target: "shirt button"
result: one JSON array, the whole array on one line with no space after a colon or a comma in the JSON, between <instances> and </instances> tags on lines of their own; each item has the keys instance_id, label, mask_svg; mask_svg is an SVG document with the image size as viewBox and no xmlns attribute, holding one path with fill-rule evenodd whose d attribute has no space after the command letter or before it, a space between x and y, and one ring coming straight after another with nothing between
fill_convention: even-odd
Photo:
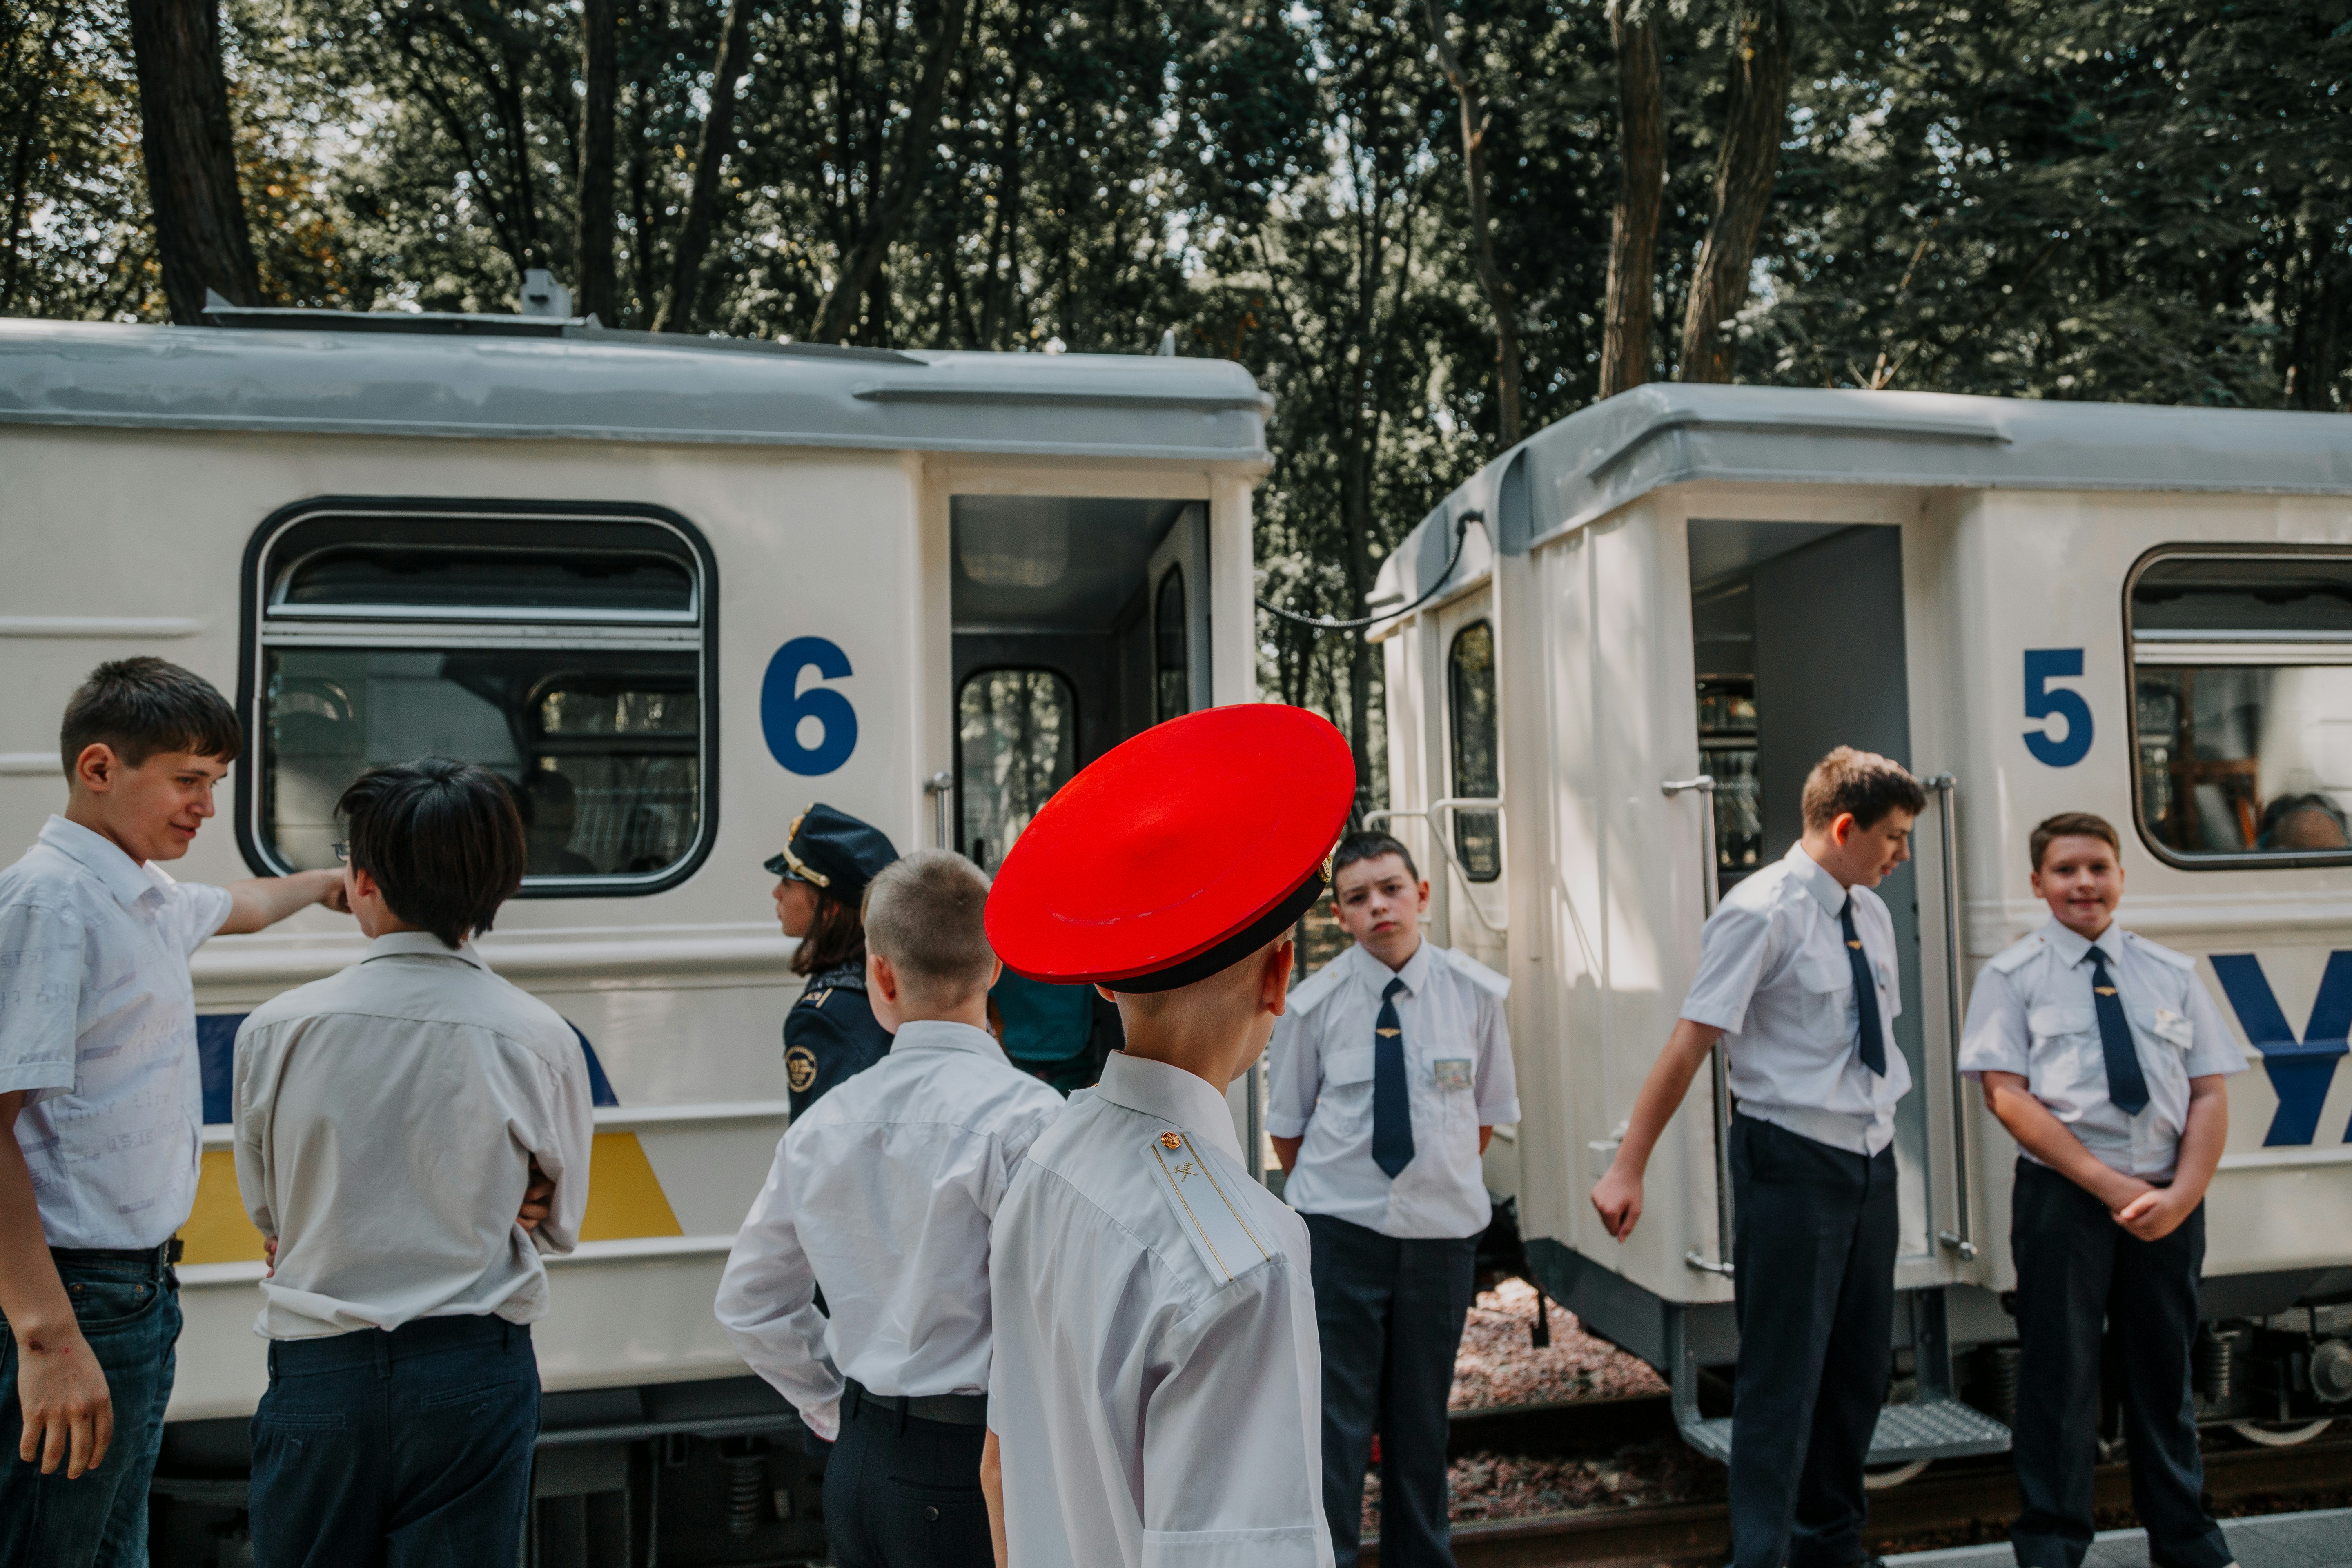
<instances>
[{"instance_id":1,"label":"shirt button","mask_svg":"<svg viewBox=\"0 0 2352 1568\"><path fill-rule=\"evenodd\" d=\"M936 1505L927 1505L924 1510L924 1516L927 1521L936 1521L940 1517L940 1510Z\"/></svg>"}]
</instances>

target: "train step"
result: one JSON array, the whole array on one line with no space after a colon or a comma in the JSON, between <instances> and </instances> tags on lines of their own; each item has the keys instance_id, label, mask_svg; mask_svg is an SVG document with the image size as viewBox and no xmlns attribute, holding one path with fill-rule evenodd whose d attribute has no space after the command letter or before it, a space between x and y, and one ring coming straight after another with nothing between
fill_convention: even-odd
<instances>
[{"instance_id":1,"label":"train step","mask_svg":"<svg viewBox=\"0 0 2352 1568\"><path fill-rule=\"evenodd\" d=\"M1930 1397L1908 1404L1886 1405L1881 1410L1867 1461L1873 1465L1902 1464L1923 1460L2005 1452L2011 1447L2011 1430L1998 1420L1950 1397ZM1694 1413L1684 1415L1678 1423L1683 1438L1698 1452L1727 1464L1731 1449L1731 1421L1729 1417L1699 1418Z\"/></svg>"}]
</instances>

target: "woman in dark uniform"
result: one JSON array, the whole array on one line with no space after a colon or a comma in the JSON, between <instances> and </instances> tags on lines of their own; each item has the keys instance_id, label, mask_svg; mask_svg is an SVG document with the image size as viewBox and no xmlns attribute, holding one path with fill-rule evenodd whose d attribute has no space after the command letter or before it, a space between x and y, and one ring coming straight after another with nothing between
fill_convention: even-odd
<instances>
[{"instance_id":1,"label":"woman in dark uniform","mask_svg":"<svg viewBox=\"0 0 2352 1568\"><path fill-rule=\"evenodd\" d=\"M784 849L764 864L780 879L773 895L783 932L801 941L791 967L808 980L803 994L787 1014L782 1031L791 1115L796 1118L827 1090L881 1058L893 1039L876 1021L866 992L866 944L860 912L865 888L898 856L886 835L869 825L827 805L816 803L791 823Z\"/></svg>"}]
</instances>

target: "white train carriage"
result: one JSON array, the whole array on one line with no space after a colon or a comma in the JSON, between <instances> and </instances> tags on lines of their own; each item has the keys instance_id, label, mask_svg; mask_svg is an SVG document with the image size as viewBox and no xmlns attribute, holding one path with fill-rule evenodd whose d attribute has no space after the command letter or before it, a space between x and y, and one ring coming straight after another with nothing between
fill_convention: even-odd
<instances>
[{"instance_id":1,"label":"white train carriage","mask_svg":"<svg viewBox=\"0 0 2352 1568\"><path fill-rule=\"evenodd\" d=\"M945 842L993 864L1046 795L1103 749L1173 712L1252 699L1251 510L1269 403L1238 365L1183 358L919 353L661 338L533 318L355 317L223 310L215 330L0 322L0 622L12 677L0 695L0 843L26 844L63 796L55 729L65 697L100 659L151 651L195 668L234 695L250 735L217 821L175 872L213 881L331 863L332 802L361 766L434 752L485 762L515 784L530 821L530 875L482 950L579 1028L597 1082L596 1140L583 1245L553 1267L553 1309L536 1338L549 1402L539 1487L557 1537L622 1538L667 1562L705 1560L694 1531L717 1520L719 1557L773 1559L822 1545L790 1484L789 1407L746 1373L710 1313L720 1266L785 1121L780 1024L797 990L761 869L796 811L820 797L877 823L903 848ZM346 919L315 910L266 934L215 940L194 957L206 1108L201 1188L181 1270L186 1315L161 1494L233 1505L266 1363L253 1329L262 1248L238 1202L228 1145L226 1078L236 1021L268 996L348 963L363 945Z\"/></svg>"},{"instance_id":2,"label":"white train carriage","mask_svg":"<svg viewBox=\"0 0 2352 1568\"><path fill-rule=\"evenodd\" d=\"M1911 862L1884 886L1904 951L1899 1040L1916 1084L1897 1121L1903 1218L1895 1386L1873 1457L1895 1463L2005 1446L1997 1414L2015 1391L2006 1218L2014 1147L1952 1065L1967 987L1983 962L2047 918L2029 887L2028 830L2060 809L2098 811L2124 834L2126 924L2191 953L2256 1065L2232 1082L2229 1148L2212 1188L2199 1377L2203 1413L2263 1439L2299 1436L2352 1404L2352 1072L2342 1073L2352 991L2352 423L2332 416L1850 392L1649 386L1540 431L1447 498L1385 563L1375 608L1427 602L1383 627L1394 825L1441 870L1433 910L1440 933L1507 969L1525 1121L1489 1155L1489 1182L1515 1196L1536 1279L1593 1327L1668 1373L1685 1436L1719 1456L1729 1438L1704 1374L1734 1356L1727 1226L1735 1226L1718 1131L1727 1097L1696 1088L1652 1163L1644 1222L1625 1246L1608 1238L1587 1200L1685 992L1716 892L1784 851L1798 835L1802 777L1830 746L1845 742L1906 760L1934 789Z\"/></svg>"}]
</instances>

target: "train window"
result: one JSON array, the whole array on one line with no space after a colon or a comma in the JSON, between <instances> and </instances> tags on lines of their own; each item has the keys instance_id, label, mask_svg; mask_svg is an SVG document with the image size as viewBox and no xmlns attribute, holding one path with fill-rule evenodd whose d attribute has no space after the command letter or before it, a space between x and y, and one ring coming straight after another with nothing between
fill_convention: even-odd
<instances>
[{"instance_id":1,"label":"train window","mask_svg":"<svg viewBox=\"0 0 2352 1568\"><path fill-rule=\"evenodd\" d=\"M1499 797L1498 731L1493 637L1490 624L1481 620L1461 629L1453 639L1448 659L1453 793L1463 797L1493 798ZM1502 870L1499 814L1492 810L1458 810L1454 813L1454 852L1464 875L1474 883L1497 879Z\"/></svg>"},{"instance_id":2,"label":"train window","mask_svg":"<svg viewBox=\"0 0 2352 1568\"><path fill-rule=\"evenodd\" d=\"M2141 565L2130 586L2137 805L2142 836L2163 858L2189 867L2352 860L2352 561L2347 553L2171 552Z\"/></svg>"},{"instance_id":3,"label":"train window","mask_svg":"<svg viewBox=\"0 0 2352 1568\"><path fill-rule=\"evenodd\" d=\"M1076 699L1070 683L1055 671L1032 668L982 671L966 679L959 696L959 762L963 851L984 869L994 869L1044 803L1075 773L1077 744Z\"/></svg>"},{"instance_id":4,"label":"train window","mask_svg":"<svg viewBox=\"0 0 2352 1568\"><path fill-rule=\"evenodd\" d=\"M1164 721L1191 711L1189 654L1185 589L1181 566L1171 566L1162 575L1156 595L1154 614L1156 720Z\"/></svg>"},{"instance_id":5,"label":"train window","mask_svg":"<svg viewBox=\"0 0 2352 1568\"><path fill-rule=\"evenodd\" d=\"M239 816L250 859L275 870L331 866L337 798L362 769L433 753L478 762L512 786L528 832L526 896L642 892L674 884L698 864L710 834L710 563L697 536L672 517L513 508L325 502L268 524L256 552L255 752L250 795Z\"/></svg>"}]
</instances>

